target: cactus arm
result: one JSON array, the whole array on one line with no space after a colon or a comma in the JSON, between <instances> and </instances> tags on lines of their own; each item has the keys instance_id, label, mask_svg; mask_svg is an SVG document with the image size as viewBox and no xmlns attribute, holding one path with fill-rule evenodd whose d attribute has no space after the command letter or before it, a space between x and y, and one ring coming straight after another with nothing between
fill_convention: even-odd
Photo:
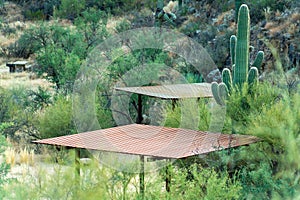
<instances>
[{"instance_id":1,"label":"cactus arm","mask_svg":"<svg viewBox=\"0 0 300 200\"><path fill-rule=\"evenodd\" d=\"M255 67L251 67L249 71L248 78L248 84L250 85L254 84L258 82L258 69Z\"/></svg>"},{"instance_id":2,"label":"cactus arm","mask_svg":"<svg viewBox=\"0 0 300 200\"><path fill-rule=\"evenodd\" d=\"M168 13L169 16L171 16L172 20L176 20L176 18L177 18L175 14L171 12L172 13Z\"/></svg>"},{"instance_id":3,"label":"cactus arm","mask_svg":"<svg viewBox=\"0 0 300 200\"><path fill-rule=\"evenodd\" d=\"M222 80L224 84L225 82L225 84L227 87L228 91L231 91L232 81L230 70L228 68L224 68L226 69L223 69L222 74Z\"/></svg>"},{"instance_id":4,"label":"cactus arm","mask_svg":"<svg viewBox=\"0 0 300 200\"><path fill-rule=\"evenodd\" d=\"M224 105L221 103L223 103L219 95L219 86L217 82L213 82L211 85L211 87L212 93L217 104L222 105Z\"/></svg>"},{"instance_id":5,"label":"cactus arm","mask_svg":"<svg viewBox=\"0 0 300 200\"><path fill-rule=\"evenodd\" d=\"M263 51L259 51L252 65L252 66L258 68L256 69L260 69L261 66L264 58L264 52Z\"/></svg>"},{"instance_id":6,"label":"cactus arm","mask_svg":"<svg viewBox=\"0 0 300 200\"><path fill-rule=\"evenodd\" d=\"M247 78L248 67L249 61L249 37L250 33L249 29L250 23L249 11L247 5L244 4L240 7L238 21L236 49L235 58L235 66L234 81L233 79L234 84L241 88L243 83L246 82Z\"/></svg>"},{"instance_id":7,"label":"cactus arm","mask_svg":"<svg viewBox=\"0 0 300 200\"><path fill-rule=\"evenodd\" d=\"M230 49L231 63L233 66L235 63L235 51L236 41L237 39L235 35L232 35L230 38Z\"/></svg>"},{"instance_id":8,"label":"cactus arm","mask_svg":"<svg viewBox=\"0 0 300 200\"><path fill-rule=\"evenodd\" d=\"M166 12L163 16L165 20L171 24L171 25L175 26L175 24L169 17L167 13Z\"/></svg>"},{"instance_id":9,"label":"cactus arm","mask_svg":"<svg viewBox=\"0 0 300 200\"><path fill-rule=\"evenodd\" d=\"M161 18L164 14L163 10L159 12L157 16L157 18Z\"/></svg>"},{"instance_id":10,"label":"cactus arm","mask_svg":"<svg viewBox=\"0 0 300 200\"><path fill-rule=\"evenodd\" d=\"M227 87L225 83L220 83L219 86L218 90L220 101L221 99L221 105L225 105L226 101L226 100L229 96L229 92Z\"/></svg>"}]
</instances>

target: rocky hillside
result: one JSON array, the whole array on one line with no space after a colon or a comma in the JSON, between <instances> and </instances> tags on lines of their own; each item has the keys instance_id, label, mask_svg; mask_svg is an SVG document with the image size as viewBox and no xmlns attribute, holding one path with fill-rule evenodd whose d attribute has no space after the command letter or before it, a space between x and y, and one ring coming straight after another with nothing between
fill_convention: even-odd
<instances>
[{"instance_id":1,"label":"rocky hillside","mask_svg":"<svg viewBox=\"0 0 300 200\"><path fill-rule=\"evenodd\" d=\"M285 9L281 11L277 10L272 10L268 7L261 11L264 15L262 19L258 20L250 5L251 21L251 40L252 52L255 56L257 51L262 50L265 52L266 56L265 62L262 70L267 71L273 70L275 68L274 64L276 59L276 53L278 54L285 71L293 68L297 68L299 72L300 58L300 6L297 6ZM191 1L194 2L187 5L187 19L181 24L179 29L198 41L213 55L212 57L220 69L224 67L230 67L229 48L229 41L230 35L236 33L235 14L234 6L228 6L227 10L220 12L215 4L209 4L208 1Z\"/></svg>"},{"instance_id":2,"label":"rocky hillside","mask_svg":"<svg viewBox=\"0 0 300 200\"><path fill-rule=\"evenodd\" d=\"M280 59L285 71L292 70L299 72L300 58L300 7L298 1L280 1L275 4L274 2L265 0L260 6L258 3L249 3L251 18L251 43L253 56L257 51L262 50L265 52L266 58L261 71L270 71L276 68L275 61ZM230 35L235 34L236 30L234 1L229 1L225 3L219 0L215 1L208 0L202 1L188 1L186 0L182 10L175 12L177 16L175 28L196 40L205 47L219 68L230 67L229 46L229 41ZM16 4L6 2L4 6L1 10L2 23L1 30L2 34L0 40L2 55L7 56L6 47L12 44L18 37L23 29L32 23L22 15L24 7L17 6ZM147 1L139 1L141 4L134 9L123 13L122 19L126 18L130 23L131 28L154 25L154 4L147 4ZM120 6L119 10L123 9Z\"/></svg>"}]
</instances>

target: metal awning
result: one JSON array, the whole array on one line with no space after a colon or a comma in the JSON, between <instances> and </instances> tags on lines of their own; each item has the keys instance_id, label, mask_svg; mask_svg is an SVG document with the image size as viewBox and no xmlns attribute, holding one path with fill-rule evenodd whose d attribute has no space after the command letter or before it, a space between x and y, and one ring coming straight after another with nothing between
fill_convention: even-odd
<instances>
[{"instance_id":1,"label":"metal awning","mask_svg":"<svg viewBox=\"0 0 300 200\"><path fill-rule=\"evenodd\" d=\"M130 87L116 87L115 90L124 91L126 92L139 94L165 99L173 99L194 98L209 98L213 97L211 90L211 84L209 83L195 83L191 84L178 84L166 85L152 86Z\"/></svg>"},{"instance_id":2,"label":"metal awning","mask_svg":"<svg viewBox=\"0 0 300 200\"><path fill-rule=\"evenodd\" d=\"M232 134L211 133L199 131L177 128L173 128L136 124L122 126L70 135L34 141L36 143L86 149L103 151L128 154L148 156L164 158L183 158L196 155L203 154L223 149L245 145L257 142L259 139L253 136Z\"/></svg>"}]
</instances>

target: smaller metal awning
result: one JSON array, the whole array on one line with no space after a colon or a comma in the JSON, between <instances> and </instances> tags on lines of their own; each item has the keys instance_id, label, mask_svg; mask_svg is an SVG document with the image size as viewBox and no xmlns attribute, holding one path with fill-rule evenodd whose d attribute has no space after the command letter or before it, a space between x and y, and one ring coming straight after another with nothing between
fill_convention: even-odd
<instances>
[{"instance_id":1,"label":"smaller metal awning","mask_svg":"<svg viewBox=\"0 0 300 200\"><path fill-rule=\"evenodd\" d=\"M178 84L166 85L152 86L130 87L117 87L114 89L121 91L122 91L139 94L165 99L173 99L194 98L209 98L213 97L211 90L211 84L209 83L195 83L191 84Z\"/></svg>"},{"instance_id":2,"label":"smaller metal awning","mask_svg":"<svg viewBox=\"0 0 300 200\"><path fill-rule=\"evenodd\" d=\"M136 124L122 126L70 135L34 141L36 143L63 146L75 148L80 148L110 152L130 154L166 158L173 158L177 159L211 152L232 147L236 147L257 142L259 139L253 136L232 134L211 133L199 131L177 128L173 128Z\"/></svg>"}]
</instances>

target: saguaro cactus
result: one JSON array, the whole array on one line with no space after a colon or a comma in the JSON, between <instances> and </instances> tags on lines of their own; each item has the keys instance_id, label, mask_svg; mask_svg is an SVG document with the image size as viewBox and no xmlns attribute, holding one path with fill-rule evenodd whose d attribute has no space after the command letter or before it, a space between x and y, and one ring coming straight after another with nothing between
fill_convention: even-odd
<instances>
[{"instance_id":1,"label":"saguaro cactus","mask_svg":"<svg viewBox=\"0 0 300 200\"><path fill-rule=\"evenodd\" d=\"M240 90L247 81L251 85L258 81L258 69L261 65L263 60L264 54L262 51L259 51L253 63L249 65L249 52L250 30L250 23L249 10L246 4L242 4L239 10L237 30L237 36L232 35L230 39L230 50L232 66L232 75L229 69L225 68L222 72L222 84L215 83L217 82L212 83L212 91L215 99L218 104L223 105L225 104L225 99L229 96L232 89L234 87Z\"/></svg>"}]
</instances>

